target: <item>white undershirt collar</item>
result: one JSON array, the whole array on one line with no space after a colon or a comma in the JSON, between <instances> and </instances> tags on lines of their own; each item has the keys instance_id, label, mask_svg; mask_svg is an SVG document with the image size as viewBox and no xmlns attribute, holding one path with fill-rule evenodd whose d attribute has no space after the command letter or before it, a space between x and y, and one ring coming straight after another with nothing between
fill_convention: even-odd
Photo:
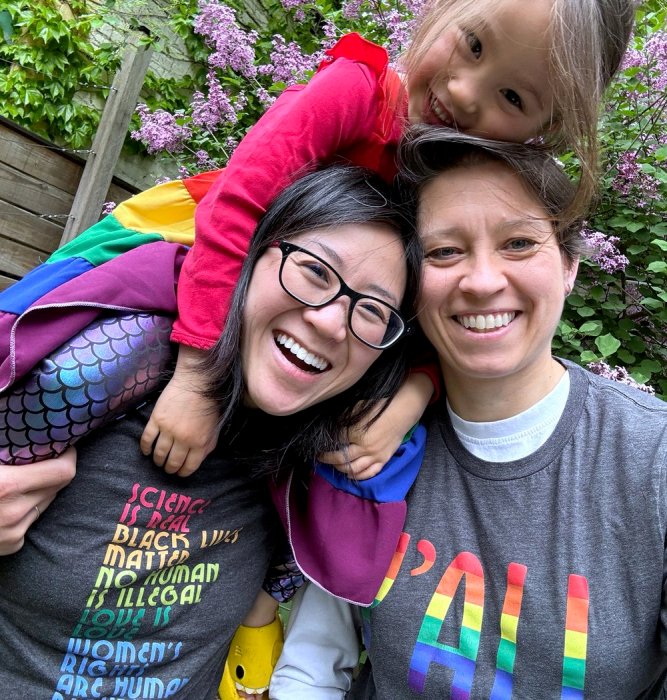
<instances>
[{"instance_id":1,"label":"white undershirt collar","mask_svg":"<svg viewBox=\"0 0 667 700\"><path fill-rule=\"evenodd\" d=\"M570 387L569 373L566 371L554 389L538 402L523 412L509 418L490 422L473 422L464 420L453 411L448 400L446 404L455 432L466 449L478 458L491 462L510 462L526 457L534 452L546 442L554 430L564 410L568 398Z\"/></svg>"}]
</instances>

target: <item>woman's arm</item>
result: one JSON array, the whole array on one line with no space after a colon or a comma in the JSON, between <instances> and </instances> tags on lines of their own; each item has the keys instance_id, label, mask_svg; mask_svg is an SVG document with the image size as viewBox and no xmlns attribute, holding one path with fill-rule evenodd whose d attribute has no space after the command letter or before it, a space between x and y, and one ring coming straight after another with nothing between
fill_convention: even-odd
<instances>
[{"instance_id":1,"label":"woman's arm","mask_svg":"<svg viewBox=\"0 0 667 700\"><path fill-rule=\"evenodd\" d=\"M295 596L288 623L284 647L273 674L270 687L269 696L272 700L342 700L351 687L352 673L358 663L360 650L353 617L353 609L351 605L328 594L313 584L307 583Z\"/></svg>"}]
</instances>

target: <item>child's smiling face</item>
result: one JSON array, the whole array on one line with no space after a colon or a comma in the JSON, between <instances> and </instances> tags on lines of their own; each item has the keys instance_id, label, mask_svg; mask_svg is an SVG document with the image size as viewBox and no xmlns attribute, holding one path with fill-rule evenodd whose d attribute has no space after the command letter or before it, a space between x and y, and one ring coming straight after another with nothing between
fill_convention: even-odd
<instances>
[{"instance_id":1,"label":"child's smiling face","mask_svg":"<svg viewBox=\"0 0 667 700\"><path fill-rule=\"evenodd\" d=\"M503 0L502 5L489 20L473 31L464 27L452 26L436 35L414 69L408 73L409 116L411 123L428 123L446 126L481 137L514 142L524 142L546 130L552 118L552 93L549 73L551 0Z\"/></svg>"}]
</instances>

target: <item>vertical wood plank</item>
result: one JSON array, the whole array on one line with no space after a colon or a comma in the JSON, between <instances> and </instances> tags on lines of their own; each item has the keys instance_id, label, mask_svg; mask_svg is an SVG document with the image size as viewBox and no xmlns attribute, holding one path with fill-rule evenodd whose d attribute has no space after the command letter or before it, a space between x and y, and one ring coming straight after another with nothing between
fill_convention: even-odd
<instances>
[{"instance_id":1,"label":"vertical wood plank","mask_svg":"<svg viewBox=\"0 0 667 700\"><path fill-rule=\"evenodd\" d=\"M152 49L132 42L125 51L120 68L115 78L101 118L99 126L74 201L60 244L65 244L98 221L113 174L144 79L150 60Z\"/></svg>"}]
</instances>

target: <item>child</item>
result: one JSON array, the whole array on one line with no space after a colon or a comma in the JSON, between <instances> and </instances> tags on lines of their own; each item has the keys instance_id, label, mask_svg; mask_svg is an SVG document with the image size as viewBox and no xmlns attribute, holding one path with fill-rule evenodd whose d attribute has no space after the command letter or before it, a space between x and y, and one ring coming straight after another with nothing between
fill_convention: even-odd
<instances>
[{"instance_id":1,"label":"child","mask_svg":"<svg viewBox=\"0 0 667 700\"><path fill-rule=\"evenodd\" d=\"M255 224L269 200L297 174L313 164L343 159L371 167L388 180L395 174L394 151L406 123L440 124L484 137L519 142L539 138L552 147L573 149L581 166L581 183L572 216L584 206L594 191L597 111L604 90L619 64L631 30L633 7L631 0L436 0L423 20L402 63L406 72L400 76L389 67L386 51L354 34L343 37L331 51L309 84L289 87L244 139L196 210L196 240L184 263L178 289L179 316L171 338L181 344L175 373L159 400L141 439L142 450L170 472L191 474L215 443L218 410L200 394L205 383L197 370L199 359L218 337L228 310L229 300ZM375 475L399 445L402 436L419 418L434 389L424 374L413 373L392 403L369 430L353 431L347 453L322 455L324 460L346 468L358 478Z\"/></svg>"}]
</instances>

